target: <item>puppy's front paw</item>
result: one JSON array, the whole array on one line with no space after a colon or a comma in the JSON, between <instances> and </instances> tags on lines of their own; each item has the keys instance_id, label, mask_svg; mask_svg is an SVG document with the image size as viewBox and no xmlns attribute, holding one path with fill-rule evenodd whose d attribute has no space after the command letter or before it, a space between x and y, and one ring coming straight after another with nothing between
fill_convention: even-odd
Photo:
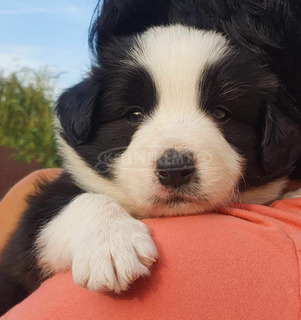
<instances>
[{"instance_id":1,"label":"puppy's front paw","mask_svg":"<svg viewBox=\"0 0 301 320\"><path fill-rule=\"evenodd\" d=\"M145 224L128 216L117 221L111 221L106 224L97 227L95 226L86 227L82 232L74 237L71 244L72 274L75 283L91 290L109 290L118 293L127 289L130 283L140 277L150 276L149 268L156 259L158 254L154 243Z\"/></svg>"}]
</instances>

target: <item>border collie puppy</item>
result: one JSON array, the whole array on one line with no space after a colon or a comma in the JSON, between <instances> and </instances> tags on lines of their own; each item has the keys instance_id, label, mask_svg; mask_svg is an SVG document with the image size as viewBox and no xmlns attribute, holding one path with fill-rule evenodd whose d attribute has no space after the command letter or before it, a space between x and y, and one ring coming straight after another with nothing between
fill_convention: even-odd
<instances>
[{"instance_id":1,"label":"border collie puppy","mask_svg":"<svg viewBox=\"0 0 301 320\"><path fill-rule=\"evenodd\" d=\"M212 1L204 0L105 0L100 12L91 28L90 43L95 54L95 62L88 77L62 94L57 105L57 139L65 170L54 182L41 183L39 193L29 199L29 205L16 232L12 236L3 254L0 270L0 308L3 313L31 292L46 278L59 271L71 268L74 282L91 290L109 290L120 294L137 278L150 275L149 267L156 261L158 254L147 228L139 218L173 215L197 214L239 201L263 204L278 198L282 193L289 175L300 170L301 140L301 4L294 0L216 0Z\"/></svg>"}]
</instances>

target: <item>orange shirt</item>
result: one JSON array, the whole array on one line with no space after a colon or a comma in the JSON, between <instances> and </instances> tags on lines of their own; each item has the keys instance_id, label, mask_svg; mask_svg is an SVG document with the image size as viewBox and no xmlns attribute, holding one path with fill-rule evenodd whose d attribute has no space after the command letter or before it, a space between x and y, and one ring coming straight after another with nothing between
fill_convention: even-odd
<instances>
[{"instance_id":1,"label":"orange shirt","mask_svg":"<svg viewBox=\"0 0 301 320\"><path fill-rule=\"evenodd\" d=\"M194 216L160 218L143 220L150 228L161 258L153 266L151 278L137 280L128 292L120 295L90 292L74 285L69 271L57 275L43 283L41 287L25 300L3 316L0 320L42 320L46 319L85 320L105 319L112 320L142 320L146 319L173 320L181 319L228 320L294 320L300 319L300 278L301 238L301 198L277 201L268 207L257 205L235 205L228 209L221 210L217 213L211 213Z\"/></svg>"}]
</instances>

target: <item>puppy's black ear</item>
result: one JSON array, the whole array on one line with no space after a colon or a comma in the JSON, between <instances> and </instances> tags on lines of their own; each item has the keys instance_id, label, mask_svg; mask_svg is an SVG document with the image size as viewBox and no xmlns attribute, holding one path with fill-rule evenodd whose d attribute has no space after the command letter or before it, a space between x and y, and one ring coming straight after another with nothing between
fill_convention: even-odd
<instances>
[{"instance_id":1,"label":"puppy's black ear","mask_svg":"<svg viewBox=\"0 0 301 320\"><path fill-rule=\"evenodd\" d=\"M64 131L63 134L68 143L74 146L86 142L90 134L93 123L93 116L95 111L95 107L99 94L99 84L91 79L86 79L63 93L58 100L56 111L57 116Z\"/></svg>"},{"instance_id":2,"label":"puppy's black ear","mask_svg":"<svg viewBox=\"0 0 301 320\"><path fill-rule=\"evenodd\" d=\"M262 159L263 167L266 173L273 176L273 177L289 175L294 168L301 155L301 134L300 127L286 116L276 107L269 103L266 107L262 144Z\"/></svg>"},{"instance_id":3,"label":"puppy's black ear","mask_svg":"<svg viewBox=\"0 0 301 320\"><path fill-rule=\"evenodd\" d=\"M90 28L89 43L94 53L99 53L100 48L113 36L126 36L143 31L152 25L161 25L167 16L170 3L170 0L104 0L99 2L95 10L93 21Z\"/></svg>"}]
</instances>

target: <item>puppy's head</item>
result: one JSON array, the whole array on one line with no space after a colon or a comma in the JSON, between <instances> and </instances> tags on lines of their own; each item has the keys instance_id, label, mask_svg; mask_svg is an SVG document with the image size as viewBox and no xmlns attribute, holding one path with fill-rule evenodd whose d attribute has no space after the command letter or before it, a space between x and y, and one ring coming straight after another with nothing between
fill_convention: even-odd
<instances>
[{"instance_id":1,"label":"puppy's head","mask_svg":"<svg viewBox=\"0 0 301 320\"><path fill-rule=\"evenodd\" d=\"M281 98L277 79L264 68L250 53L232 46L222 35L209 31L203 31L178 25L152 28L138 35L114 38L103 47L98 59L98 65L93 68L89 77L81 83L65 92L58 101L57 113L60 121L59 144L66 168L80 187L87 191L104 193L113 197L133 214L141 216L196 213L211 209L235 200L239 191L243 192L253 187L257 187L288 175L301 152L293 146L301 135L294 124L281 114L276 105ZM270 198L250 199L259 202L271 200L274 195Z\"/></svg>"}]
</instances>

